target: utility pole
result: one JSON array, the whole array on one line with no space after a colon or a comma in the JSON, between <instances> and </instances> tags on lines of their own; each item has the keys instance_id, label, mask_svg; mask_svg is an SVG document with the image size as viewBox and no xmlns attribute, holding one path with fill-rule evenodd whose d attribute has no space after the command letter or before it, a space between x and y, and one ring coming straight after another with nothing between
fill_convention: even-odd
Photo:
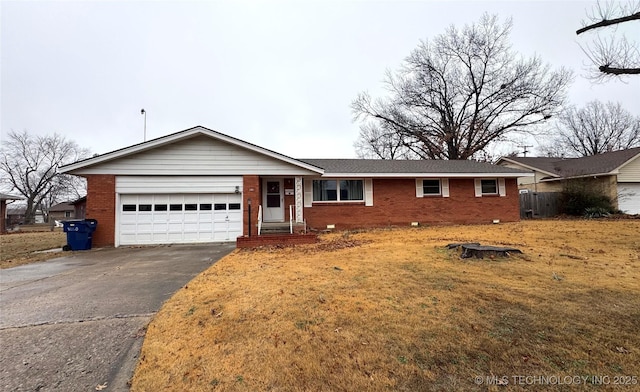
<instances>
[{"instance_id":1,"label":"utility pole","mask_svg":"<svg viewBox=\"0 0 640 392\"><path fill-rule=\"evenodd\" d=\"M143 141L146 142L146 112L144 108L142 109L141 110L141 115L144 115L144 136Z\"/></svg>"},{"instance_id":2,"label":"utility pole","mask_svg":"<svg viewBox=\"0 0 640 392\"><path fill-rule=\"evenodd\" d=\"M533 147L532 145L518 145L518 147L523 148L523 157L526 157L528 152L531 152L526 148Z\"/></svg>"}]
</instances>

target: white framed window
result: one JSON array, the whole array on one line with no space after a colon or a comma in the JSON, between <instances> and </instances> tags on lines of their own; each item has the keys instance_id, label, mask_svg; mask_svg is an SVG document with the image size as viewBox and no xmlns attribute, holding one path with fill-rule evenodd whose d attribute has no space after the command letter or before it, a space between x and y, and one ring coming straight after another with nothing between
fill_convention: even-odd
<instances>
[{"instance_id":1,"label":"white framed window","mask_svg":"<svg viewBox=\"0 0 640 392\"><path fill-rule=\"evenodd\" d=\"M497 180L495 179L481 179L481 191L482 195L497 195L498 193L498 187Z\"/></svg>"},{"instance_id":2,"label":"white framed window","mask_svg":"<svg viewBox=\"0 0 640 392\"><path fill-rule=\"evenodd\" d=\"M423 195L426 196L430 195L434 196L438 196L441 195L441 183L440 179L423 179Z\"/></svg>"},{"instance_id":3,"label":"white framed window","mask_svg":"<svg viewBox=\"0 0 640 392\"><path fill-rule=\"evenodd\" d=\"M313 181L313 202L325 202L364 201L364 180L360 179L317 179Z\"/></svg>"},{"instance_id":4,"label":"white framed window","mask_svg":"<svg viewBox=\"0 0 640 392\"><path fill-rule=\"evenodd\" d=\"M483 179L475 178L475 197L490 196L498 196L498 195L502 197L506 196L506 183L504 178L481 178Z\"/></svg>"},{"instance_id":5,"label":"white framed window","mask_svg":"<svg viewBox=\"0 0 640 392\"><path fill-rule=\"evenodd\" d=\"M416 197L426 197L430 196L433 197L438 196L445 197L449 197L449 178L426 178L424 179L416 179Z\"/></svg>"}]
</instances>

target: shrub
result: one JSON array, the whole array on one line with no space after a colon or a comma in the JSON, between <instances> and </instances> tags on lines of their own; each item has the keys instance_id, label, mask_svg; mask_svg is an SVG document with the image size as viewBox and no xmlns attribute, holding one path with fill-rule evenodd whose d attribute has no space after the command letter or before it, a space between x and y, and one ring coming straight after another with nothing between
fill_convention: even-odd
<instances>
[{"instance_id":1,"label":"shrub","mask_svg":"<svg viewBox=\"0 0 640 392\"><path fill-rule=\"evenodd\" d=\"M580 182L566 185L560 196L560 211L565 214L569 215L580 216L587 215L588 211L594 217L598 217L610 214L616 212L612 200L601 192L585 183Z\"/></svg>"}]
</instances>

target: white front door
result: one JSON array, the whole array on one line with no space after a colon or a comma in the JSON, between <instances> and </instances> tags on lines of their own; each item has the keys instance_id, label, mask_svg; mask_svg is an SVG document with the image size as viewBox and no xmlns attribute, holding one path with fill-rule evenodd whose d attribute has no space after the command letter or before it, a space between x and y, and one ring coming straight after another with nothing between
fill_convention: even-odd
<instances>
[{"instance_id":1,"label":"white front door","mask_svg":"<svg viewBox=\"0 0 640 392\"><path fill-rule=\"evenodd\" d=\"M263 220L266 222L284 222L284 202L283 179L269 179L265 178L263 181Z\"/></svg>"}]
</instances>

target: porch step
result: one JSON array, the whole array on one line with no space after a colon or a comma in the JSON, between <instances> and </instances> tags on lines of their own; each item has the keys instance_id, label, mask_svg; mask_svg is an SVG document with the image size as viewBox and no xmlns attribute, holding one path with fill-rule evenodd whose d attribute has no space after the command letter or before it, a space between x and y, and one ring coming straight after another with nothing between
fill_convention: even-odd
<instances>
[{"instance_id":1,"label":"porch step","mask_svg":"<svg viewBox=\"0 0 640 392\"><path fill-rule=\"evenodd\" d=\"M290 224L287 222L282 222L284 223L278 222L274 223L270 222L263 222L261 229L261 235L278 234L290 234ZM294 233L298 233L300 230L304 230L304 223L294 223L293 227Z\"/></svg>"}]
</instances>

